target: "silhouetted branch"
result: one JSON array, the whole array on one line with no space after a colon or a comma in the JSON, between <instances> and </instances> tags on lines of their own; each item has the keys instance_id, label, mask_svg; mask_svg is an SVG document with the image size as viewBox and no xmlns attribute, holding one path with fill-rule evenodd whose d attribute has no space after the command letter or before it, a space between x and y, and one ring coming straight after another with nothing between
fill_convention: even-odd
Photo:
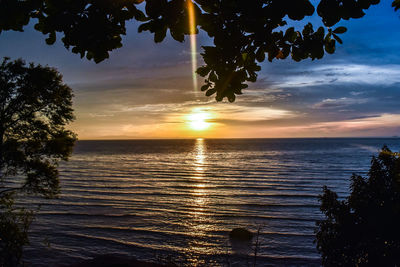
<instances>
[{"instance_id":1,"label":"silhouetted branch","mask_svg":"<svg viewBox=\"0 0 400 267\"><path fill-rule=\"evenodd\" d=\"M8 188L1 191L0 192L0 197L1 197L5 194L10 192L21 191L25 189L25 186L21 186L23 187Z\"/></svg>"}]
</instances>

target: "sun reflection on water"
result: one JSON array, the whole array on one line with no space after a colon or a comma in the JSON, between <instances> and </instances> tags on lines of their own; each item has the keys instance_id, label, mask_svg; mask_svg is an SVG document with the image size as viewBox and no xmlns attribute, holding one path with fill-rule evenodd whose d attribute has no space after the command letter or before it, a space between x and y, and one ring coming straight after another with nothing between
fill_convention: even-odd
<instances>
[{"instance_id":1,"label":"sun reflection on water","mask_svg":"<svg viewBox=\"0 0 400 267\"><path fill-rule=\"evenodd\" d=\"M195 152L195 177L203 177L205 169L204 170L205 156L205 150L204 139L202 138L197 138L196 141L194 152Z\"/></svg>"},{"instance_id":2,"label":"sun reflection on water","mask_svg":"<svg viewBox=\"0 0 400 267\"><path fill-rule=\"evenodd\" d=\"M195 140L194 155L194 169L193 178L197 179L193 187L193 191L192 195L194 196L194 201L196 204L196 211L203 211L203 205L205 204L207 195L206 194L206 184L204 180L205 170L206 150L203 138L199 138Z\"/></svg>"},{"instance_id":3,"label":"sun reflection on water","mask_svg":"<svg viewBox=\"0 0 400 267\"><path fill-rule=\"evenodd\" d=\"M213 229L213 227L207 215L208 211L207 206L209 202L209 190L206 176L207 170L207 154L205 140L202 138L197 138L195 142L192 155L193 163L193 173L192 177L193 181L191 196L192 196L193 210L192 219L188 224L188 230L192 233L196 233L196 237L188 242L188 247L184 250L190 255L189 257L193 265L201 264L201 260L198 259L196 255L205 255L211 253L208 243L205 239Z\"/></svg>"}]
</instances>

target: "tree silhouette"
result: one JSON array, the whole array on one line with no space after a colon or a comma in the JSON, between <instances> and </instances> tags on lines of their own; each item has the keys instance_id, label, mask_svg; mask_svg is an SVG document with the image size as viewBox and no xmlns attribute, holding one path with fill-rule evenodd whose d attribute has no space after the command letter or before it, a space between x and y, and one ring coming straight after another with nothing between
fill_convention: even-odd
<instances>
[{"instance_id":1,"label":"tree silhouette","mask_svg":"<svg viewBox=\"0 0 400 267\"><path fill-rule=\"evenodd\" d=\"M32 64L26 66L23 60L10 61L6 58L0 63L0 266L18 266L22 255L22 247L28 243L28 229L33 217L33 212L14 206L14 195L21 192L37 194L47 197L54 197L59 191L59 183L57 167L60 160L67 160L71 152L76 138L74 133L65 129L65 125L73 120L72 99L72 90L62 82L62 76L54 69Z\"/></svg>"},{"instance_id":2,"label":"tree silhouette","mask_svg":"<svg viewBox=\"0 0 400 267\"><path fill-rule=\"evenodd\" d=\"M57 165L60 160L67 160L76 139L74 133L65 129L65 125L73 120L72 99L72 90L62 82L62 77L55 69L31 64L27 67L23 60L11 61L4 59L0 66L0 180L2 184L0 194L14 190L22 190L43 195L47 197L51 197L58 193L59 187ZM5 183L8 179L13 178L17 175L26 177L18 187L6 188Z\"/></svg>"},{"instance_id":3,"label":"tree silhouette","mask_svg":"<svg viewBox=\"0 0 400 267\"><path fill-rule=\"evenodd\" d=\"M213 46L202 47L205 66L198 68L198 74L206 78L205 83L201 88L208 96L216 94L216 100L220 101L226 97L233 102L243 89L248 87L247 83L256 81L258 72L262 68L257 64L267 60L291 58L296 61L307 59L321 59L325 53L335 53L336 42L343 43L338 35L346 31L345 27L331 28L341 21L365 16L364 11L372 5L379 4L380 0L321 0L314 4L307 0L251 0L247 1L237 0L167 0L83 0L76 1L64 0L0 0L0 31L7 30L23 31L23 27L28 24L31 18L36 19L35 29L47 35L46 44L53 44L56 40L56 32L61 33L63 45L71 51L98 63L109 57L109 51L122 47L122 35L126 35L126 22L133 19L143 22L139 27L139 32L146 31L153 33L155 42L162 42L168 31L173 39L183 43L186 35L193 33L193 29L190 30L188 6L192 4L196 18L196 34L199 28L205 31L214 42ZM316 10L324 26L314 30L312 24L308 24L301 30L290 27L293 21L301 21L314 14ZM400 0L394 0L392 4L396 11L400 8Z\"/></svg>"},{"instance_id":4,"label":"tree silhouette","mask_svg":"<svg viewBox=\"0 0 400 267\"><path fill-rule=\"evenodd\" d=\"M321 210L325 215L325 219L317 222L316 241L318 250L322 256L323 266L399 266L400 260L400 153L392 153L385 145L381 151L378 157L373 157L367 179L354 174L351 178L351 194L344 200L338 200L337 194L324 187L324 194L320 196L321 204Z\"/></svg>"}]
</instances>

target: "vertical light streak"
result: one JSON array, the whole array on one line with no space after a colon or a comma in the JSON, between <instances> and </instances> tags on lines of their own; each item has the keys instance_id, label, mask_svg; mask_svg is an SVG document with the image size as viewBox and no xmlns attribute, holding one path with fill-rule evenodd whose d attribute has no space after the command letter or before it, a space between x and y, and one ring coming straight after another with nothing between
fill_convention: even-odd
<instances>
[{"instance_id":1,"label":"vertical light streak","mask_svg":"<svg viewBox=\"0 0 400 267\"><path fill-rule=\"evenodd\" d=\"M191 51L192 71L193 87L196 93L198 88L196 71L197 69L197 49L196 28L196 22L194 5L192 1L188 0L187 4L189 19L190 39Z\"/></svg>"}]
</instances>

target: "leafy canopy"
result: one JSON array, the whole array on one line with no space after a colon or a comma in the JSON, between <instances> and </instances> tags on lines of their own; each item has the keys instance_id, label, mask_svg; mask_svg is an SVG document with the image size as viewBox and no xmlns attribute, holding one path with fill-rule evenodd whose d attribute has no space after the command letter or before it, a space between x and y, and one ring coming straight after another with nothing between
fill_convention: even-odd
<instances>
[{"instance_id":1,"label":"leafy canopy","mask_svg":"<svg viewBox=\"0 0 400 267\"><path fill-rule=\"evenodd\" d=\"M321 59L325 53L333 54L336 48L336 42L343 43L338 35L347 31L345 27L331 28L341 21L365 16L364 11L372 5L379 4L380 0L322 0L318 1L302 0L192 0L130 0L0 0L0 33L4 30L22 31L32 18L36 19L35 29L47 35L46 44L53 44L56 40L56 32L61 33L61 40L68 49L98 63L109 57L109 52L122 46L122 35L126 35L126 22L133 19L143 22L139 27L139 32L146 31L153 33L155 42L162 42L168 31L175 40L183 42L186 35L190 34L188 4L193 4L196 16L196 34L199 28L205 31L214 42L213 46L202 47L205 66L199 68L197 73L206 78L205 83L201 90L205 91L208 96L216 94L216 100L220 101L226 97L233 103L236 95L241 94L243 89L248 87L247 82L256 82L257 73L261 68L258 63L268 60L291 58L296 61L307 59ZM316 10L324 25L315 30L311 24L307 24L301 31L287 25L294 21L300 21L314 14ZM400 7L400 0L394 0L392 4L396 11ZM142 2L146 3L138 7Z\"/></svg>"},{"instance_id":2,"label":"leafy canopy","mask_svg":"<svg viewBox=\"0 0 400 267\"><path fill-rule=\"evenodd\" d=\"M62 77L55 69L32 64L27 66L23 60L10 61L6 58L0 64L0 197L7 191L18 189L22 189L28 192L41 194L47 197L51 197L58 193L59 185L57 166L60 160L67 160L72 150L76 137L71 131L65 129L65 125L73 120L72 99L72 90L62 82ZM10 188L10 182L16 184L17 176L26 177L18 188Z\"/></svg>"},{"instance_id":3,"label":"leafy canopy","mask_svg":"<svg viewBox=\"0 0 400 267\"><path fill-rule=\"evenodd\" d=\"M337 194L324 187L324 194L320 196L321 204L321 210L325 215L325 219L317 223L318 228L316 234L317 248L321 254L324 266L400 266L400 153L392 153L385 145L378 157L374 157L371 162L371 166L366 179L354 174L351 178L351 194L345 200L338 200Z\"/></svg>"}]
</instances>

